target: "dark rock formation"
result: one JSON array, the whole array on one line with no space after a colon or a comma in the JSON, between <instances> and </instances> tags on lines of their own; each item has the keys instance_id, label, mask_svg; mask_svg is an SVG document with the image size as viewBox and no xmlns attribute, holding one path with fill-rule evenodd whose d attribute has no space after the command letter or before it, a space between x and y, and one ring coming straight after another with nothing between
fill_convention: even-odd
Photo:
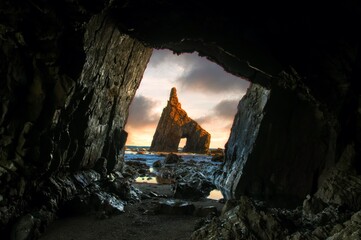
<instances>
[{"instance_id":1,"label":"dark rock formation","mask_svg":"<svg viewBox=\"0 0 361 240\"><path fill-rule=\"evenodd\" d=\"M152 51L139 42L120 32L109 18L103 14L84 16L91 12L83 12L75 6L70 6L38 5L27 2L9 3L1 2L2 23L0 27L0 76L1 80L0 157L0 206L1 214L0 229L1 235L7 238L11 222L30 211L35 212L46 209L53 212L58 209L58 205L78 192L71 173L92 168L98 159L106 158L106 167L103 174L122 169L123 163L123 149L127 133L123 130L127 117L127 110L138 86ZM48 221L40 217L42 226Z\"/></svg>"},{"instance_id":2,"label":"dark rock formation","mask_svg":"<svg viewBox=\"0 0 361 240\"><path fill-rule=\"evenodd\" d=\"M183 149L184 152L207 153L209 149L210 139L210 134L206 131L195 121L188 117L187 113L182 109L177 96L176 88L172 88L169 100L167 106L164 108L151 144L150 151L177 152L179 143L182 137L187 139L186 144Z\"/></svg>"},{"instance_id":3,"label":"dark rock formation","mask_svg":"<svg viewBox=\"0 0 361 240\"><path fill-rule=\"evenodd\" d=\"M177 179L173 187L173 197L175 198L186 199L198 200L202 198L204 198L208 196L211 190L215 189L215 186L201 173L195 172L191 172L181 178Z\"/></svg>"},{"instance_id":4,"label":"dark rock formation","mask_svg":"<svg viewBox=\"0 0 361 240\"><path fill-rule=\"evenodd\" d=\"M192 240L203 239L258 239L262 240L275 239L291 239L298 240L305 239L309 240L324 239L361 239L361 214L360 207L361 175L357 174L352 166L351 162L355 160L354 155L353 147L349 146L342 156L338 164L325 180L316 193L312 196L308 195L304 201L302 206L291 210L272 208L268 207L265 202L255 201L243 196L238 200L230 200L226 204L219 219L214 219L198 229L192 236Z\"/></svg>"},{"instance_id":5,"label":"dark rock formation","mask_svg":"<svg viewBox=\"0 0 361 240\"><path fill-rule=\"evenodd\" d=\"M301 204L304 196L316 190L318 183L318 176L326 164L334 162L336 138L334 121L313 97L309 95L308 89L299 84L297 76L284 76L286 86L273 86L270 91L256 85L251 86L245 97L240 101L237 114L233 124L230 137L226 145L225 156L226 161L220 174L217 178L217 184L226 198L238 198L242 195L247 194L257 198L262 199L279 206L295 206Z\"/></svg>"},{"instance_id":6,"label":"dark rock formation","mask_svg":"<svg viewBox=\"0 0 361 240\"><path fill-rule=\"evenodd\" d=\"M123 130L129 104L139 83L151 51L143 46L170 49L177 53L198 51L202 55L215 62L231 73L259 84L268 90L252 88L239 108L248 110L238 113L225 154L224 172L219 175L218 182L228 197L244 194L291 206L299 202L303 194L311 193L311 199L320 198L305 204L305 212L312 212L328 204L341 204L356 213L349 220L338 225L321 227L307 233L291 231L292 239L309 238L312 231L319 236L332 236L336 239L348 238L359 229L359 204L359 177L361 170L361 90L358 83L361 78L361 41L357 30L361 28L359 2L350 0L319 5L313 1L281 2L248 1L229 3L202 1L145 1L141 0L123 1L60 1L19 1L1 0L0 5L0 195L0 236L9 240L12 224L22 238L30 238L32 233L37 236L35 228L51 221L58 206L80 190L73 175L95 166L102 175L123 167L122 148L128 134ZM243 219L234 221L244 225L220 225L219 233L233 229L250 235L248 228L260 233L279 226L275 217L265 217L271 210L260 209L246 199L243 205L248 207L238 214ZM340 171L338 167L340 159L348 155L353 156L347 171ZM330 209L330 213L342 220L342 212ZM270 237L285 236L281 232L272 230ZM253 98L266 101L251 103ZM235 167L229 173L225 172L231 165ZM95 164L103 156L106 160ZM296 75L299 83L293 84Z\"/></svg>"},{"instance_id":7,"label":"dark rock formation","mask_svg":"<svg viewBox=\"0 0 361 240\"><path fill-rule=\"evenodd\" d=\"M164 160L164 163L167 164L175 164L180 162L181 161L181 157L176 154L170 153L169 153Z\"/></svg>"}]
</instances>

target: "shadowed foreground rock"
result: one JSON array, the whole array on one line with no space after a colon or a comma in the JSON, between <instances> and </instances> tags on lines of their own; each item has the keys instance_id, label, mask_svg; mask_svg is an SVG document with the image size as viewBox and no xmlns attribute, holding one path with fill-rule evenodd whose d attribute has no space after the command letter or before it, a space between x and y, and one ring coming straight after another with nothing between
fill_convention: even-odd
<instances>
[{"instance_id":1,"label":"shadowed foreground rock","mask_svg":"<svg viewBox=\"0 0 361 240\"><path fill-rule=\"evenodd\" d=\"M230 240L237 239L250 240L256 239L263 240L276 239L299 240L308 240L329 239L335 240L350 239L354 240L361 239L361 213L360 209L361 197L361 175L356 172L352 165L355 158L353 146L349 145L334 170L330 172L317 192L312 196L308 195L304 201L303 205L291 210L270 207L264 202L253 200L242 195L239 200L229 200L224 207L220 218L214 218L194 232L192 236L191 240L216 239Z\"/></svg>"},{"instance_id":2,"label":"shadowed foreground rock","mask_svg":"<svg viewBox=\"0 0 361 240\"><path fill-rule=\"evenodd\" d=\"M221 172L217 177L217 184L227 198L237 198L243 194L267 201L274 206L287 207L294 207L302 203L303 198L317 189L318 177L325 165L332 163L334 159L336 140L335 129L333 125L334 120L322 106L309 94L309 90L302 85L296 73L290 74L284 74L280 76L280 84L274 85L270 91L255 84L250 87L244 98L240 101L237 114L232 127L231 134L225 149L225 163Z\"/></svg>"},{"instance_id":3,"label":"shadowed foreground rock","mask_svg":"<svg viewBox=\"0 0 361 240\"><path fill-rule=\"evenodd\" d=\"M256 236L243 239L261 239L266 234L257 231L261 228L270 234L264 238L290 239L323 239L330 235L334 239L359 239L360 209L361 137L361 89L358 84L361 77L361 42L359 36L361 8L359 2L347 0L340 3L317 4L313 1L301 1L297 3L254 1L227 3L204 1L146 1L142 0L122 1L82 1L78 0L66 1L19 1L1 0L0 6L0 239L10 239L10 230L20 234L20 239L31 239L27 233L34 236L49 223L61 204L69 200L83 189L73 175L94 168L103 177L123 169L123 152L127 134L124 129L130 103L140 82L152 48L170 49L177 53L196 52L217 63L229 72L268 89L257 91L268 96L258 98L256 92L241 102L225 152L225 162L217 182L227 197L238 199L242 195L286 206L300 206L307 193L311 195L304 205L305 217L299 218L300 211L290 218L281 212L270 215L274 211L244 198L238 215L228 213L235 225L225 224L217 231L226 239L242 239L225 236L233 230L240 236ZM161 134L168 150L176 151L181 137L188 137L186 151L205 150L209 135L205 134L204 141L189 134L202 133L191 120L186 128L167 126L172 135ZM308 214L322 220L338 219L338 224L329 227L309 220ZM341 157L353 159L348 162L350 172L336 168ZM112 183L113 190L122 195L127 187L118 180ZM171 113L171 104L179 105L170 101L167 115ZM350 210L354 217L343 218ZM291 221L285 221L276 217L283 216ZM272 229L288 229L288 233ZM220 98L227 97L220 91Z\"/></svg>"},{"instance_id":4,"label":"shadowed foreground rock","mask_svg":"<svg viewBox=\"0 0 361 240\"><path fill-rule=\"evenodd\" d=\"M93 168L100 172L103 178L115 171L121 171L123 167L123 152L127 134L124 130L129 105L139 84L152 51L139 42L120 32L110 19L102 14L95 15L87 21L83 28L76 33L62 30L69 23L63 18L66 13L56 10L50 6L43 6L48 15L37 14L30 10L26 11L28 6L25 2L19 14L25 19L32 30L15 33L24 40L23 45L17 42L0 40L0 58L5 67L0 67L1 79L8 78L9 85L1 84L1 98L8 101L1 100L0 161L0 233L2 239L9 239L10 225L26 213L32 214L28 219L34 218L34 228L46 226L53 218L60 205L82 192L84 188L79 188L74 172L81 176L86 175L83 171ZM2 28L11 29L23 24L17 14L9 14L10 19L17 19ZM98 196L100 203L108 199L104 194ZM54 16L58 21L50 21L47 15ZM9 72L4 74L4 69L9 69ZM64 39L70 41L65 44Z\"/></svg>"},{"instance_id":5,"label":"shadowed foreground rock","mask_svg":"<svg viewBox=\"0 0 361 240\"><path fill-rule=\"evenodd\" d=\"M151 144L150 151L177 152L179 143L182 138L188 138L185 146L183 149L184 152L207 153L209 149L210 139L210 134L206 131L195 121L188 117L187 113L182 109L177 97L176 88L172 88L169 100L167 106L164 108Z\"/></svg>"}]
</instances>

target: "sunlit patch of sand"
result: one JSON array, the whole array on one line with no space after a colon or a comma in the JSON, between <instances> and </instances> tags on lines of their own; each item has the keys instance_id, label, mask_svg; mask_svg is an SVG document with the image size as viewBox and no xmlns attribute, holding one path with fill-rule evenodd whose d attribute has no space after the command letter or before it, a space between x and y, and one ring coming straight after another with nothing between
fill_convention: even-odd
<instances>
[{"instance_id":1,"label":"sunlit patch of sand","mask_svg":"<svg viewBox=\"0 0 361 240\"><path fill-rule=\"evenodd\" d=\"M207 198L209 199L218 200L223 198L223 196L220 190L215 189L213 190L212 190Z\"/></svg>"}]
</instances>

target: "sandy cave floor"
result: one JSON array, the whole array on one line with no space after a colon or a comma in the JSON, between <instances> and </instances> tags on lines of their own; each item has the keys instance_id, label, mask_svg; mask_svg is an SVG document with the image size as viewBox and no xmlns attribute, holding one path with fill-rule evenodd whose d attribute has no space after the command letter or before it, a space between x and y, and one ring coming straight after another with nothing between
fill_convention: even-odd
<instances>
[{"instance_id":1,"label":"sandy cave floor","mask_svg":"<svg viewBox=\"0 0 361 240\"><path fill-rule=\"evenodd\" d=\"M101 219L94 212L87 215L76 216L58 219L47 228L45 233L41 236L40 240L134 240L182 240L189 239L196 226L202 221L202 217L191 215L179 215L157 214L148 213L154 208L154 203L162 199L158 197L152 197L141 202L132 204L128 204L125 208L125 213L107 218ZM171 185L163 184L135 183L135 186L145 193L154 192L160 195L163 195L168 197L172 196ZM217 200L207 199L203 199L198 201L189 201L197 207L216 206L219 213L224 205Z\"/></svg>"}]
</instances>

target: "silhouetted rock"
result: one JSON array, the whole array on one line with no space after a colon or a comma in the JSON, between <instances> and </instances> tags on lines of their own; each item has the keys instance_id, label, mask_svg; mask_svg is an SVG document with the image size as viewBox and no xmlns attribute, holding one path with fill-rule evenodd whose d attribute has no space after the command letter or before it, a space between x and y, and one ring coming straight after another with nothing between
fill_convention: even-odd
<instances>
[{"instance_id":1,"label":"silhouetted rock","mask_svg":"<svg viewBox=\"0 0 361 240\"><path fill-rule=\"evenodd\" d=\"M176 88L172 88L169 100L167 106L164 108L151 144L150 151L177 152L179 143L182 138L187 138L187 142L183 150L184 152L207 153L209 149L210 139L210 134L206 131L195 121L188 117L187 113L182 109L177 97Z\"/></svg>"},{"instance_id":2,"label":"silhouetted rock","mask_svg":"<svg viewBox=\"0 0 361 240\"><path fill-rule=\"evenodd\" d=\"M216 162L223 162L224 160L224 154L214 154L216 155L212 156L211 161Z\"/></svg>"},{"instance_id":3,"label":"silhouetted rock","mask_svg":"<svg viewBox=\"0 0 361 240\"><path fill-rule=\"evenodd\" d=\"M188 199L197 200L205 197L209 195L210 191L214 189L215 187L207 178L203 173L192 170L186 170L183 174L178 171L176 171L177 176L177 180L173 187L173 194L174 198Z\"/></svg>"},{"instance_id":4,"label":"silhouetted rock","mask_svg":"<svg viewBox=\"0 0 361 240\"><path fill-rule=\"evenodd\" d=\"M356 1L345 1L341 4L300 4L295 5L274 2L246 1L230 3L203 1L79 1L21 1L1 0L0 49L0 234L2 239L9 239L12 226L25 216L42 211L56 212L59 204L84 191L97 191L92 186L100 174L88 174L84 169L92 169L99 158L104 157L107 161L107 175L111 175L113 170L123 170L123 148L127 135L124 129L130 103L139 84L153 48L169 49L178 54L185 52L197 52L223 67L226 71L268 88L252 93L260 102L250 100L249 93L240 105L226 150L226 161L218 182L223 186L225 196L238 198L242 193L287 204L299 202L303 194L318 192L304 203L307 214L319 212L321 220L324 212L339 217L342 213L333 209L325 212L319 200L329 204L341 204L356 211L360 205L361 106L359 81L361 77L360 42L356 32L360 27L361 9ZM355 213L351 220L334 225L330 234L335 239L351 239L351 233L356 239L359 226L359 214ZM271 217L263 217L267 222L259 222L252 215L220 228L218 232L234 229L249 235L242 221L246 219L255 222L252 233L259 232L257 226L267 224L259 231L268 231ZM298 91L296 84L288 89L279 86L294 81L278 74L292 72L292 68L298 72L300 82L306 86L307 94ZM349 170L332 170L339 161L339 155L355 154ZM26 217L23 223L14 228L24 229L37 228L37 223ZM313 230L318 239L331 227L326 225ZM312 239L310 233L296 232L292 239ZM41 221L41 230L52 218L50 213L47 221ZM104 165L100 164L99 172L104 175ZM279 231L271 229L269 238ZM253 10L239 14L239 9ZM352 144L354 153L347 151ZM24 234L23 238L33 238ZM220 92L221 99L226 95Z\"/></svg>"},{"instance_id":5,"label":"silhouetted rock","mask_svg":"<svg viewBox=\"0 0 361 240\"><path fill-rule=\"evenodd\" d=\"M177 154L169 153L171 154L168 154L164 161L165 164L172 164L179 163L181 159Z\"/></svg>"},{"instance_id":6,"label":"silhouetted rock","mask_svg":"<svg viewBox=\"0 0 361 240\"><path fill-rule=\"evenodd\" d=\"M294 207L301 204L305 196L313 191L317 186L318 177L322 168L326 165L334 161L336 138L333 118L328 115L326 109L310 95L308 90L300 83L296 74L282 75L284 83L275 85L269 90L254 84L249 88L247 93L238 105L238 109L225 150L225 162L221 171L216 178L217 185L227 199L236 198L244 194L259 199L266 200L275 206L288 207Z\"/></svg>"},{"instance_id":7,"label":"silhouetted rock","mask_svg":"<svg viewBox=\"0 0 361 240\"><path fill-rule=\"evenodd\" d=\"M159 160L158 160L154 162L152 166L156 168L158 168L162 167L162 162Z\"/></svg>"}]
</instances>

